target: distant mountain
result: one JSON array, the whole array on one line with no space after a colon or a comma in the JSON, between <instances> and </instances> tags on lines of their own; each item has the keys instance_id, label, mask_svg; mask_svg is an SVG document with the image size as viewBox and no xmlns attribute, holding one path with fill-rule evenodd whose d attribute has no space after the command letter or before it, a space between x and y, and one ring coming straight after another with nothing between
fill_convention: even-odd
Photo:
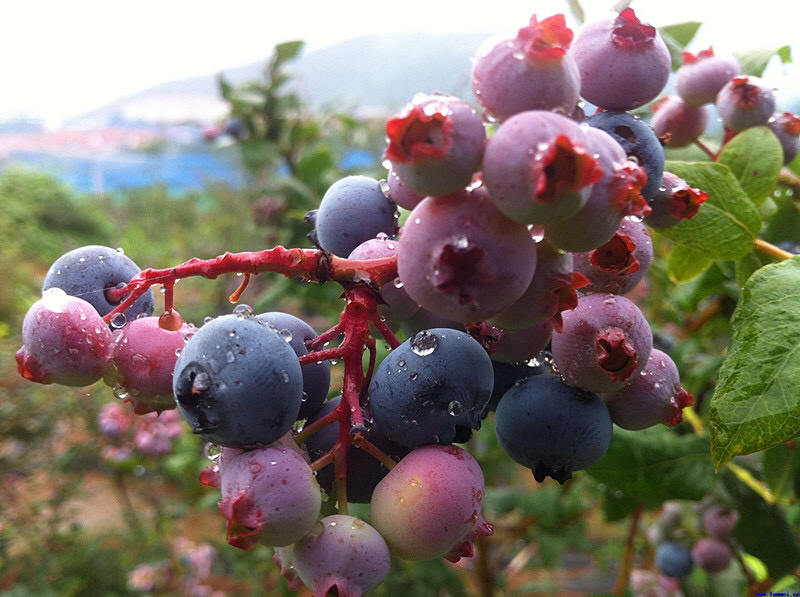
<instances>
[{"instance_id":1,"label":"distant mountain","mask_svg":"<svg viewBox=\"0 0 800 597\"><path fill-rule=\"evenodd\" d=\"M286 67L294 76L297 91L310 106L319 107L333 104L374 111L393 111L404 105L417 93L439 91L472 99L470 85L471 56L491 34L411 34L393 33L362 36L320 49L306 52ZM147 106L160 110L170 120L183 104L187 118L202 120L223 109L217 87L217 72L205 76L193 77L163 83L118 100L104 107L72 119L68 124L95 127L122 123L138 119L147 120ZM222 74L233 84L260 79L264 61L224 70ZM170 98L172 106L165 103L164 98Z\"/></svg>"}]
</instances>

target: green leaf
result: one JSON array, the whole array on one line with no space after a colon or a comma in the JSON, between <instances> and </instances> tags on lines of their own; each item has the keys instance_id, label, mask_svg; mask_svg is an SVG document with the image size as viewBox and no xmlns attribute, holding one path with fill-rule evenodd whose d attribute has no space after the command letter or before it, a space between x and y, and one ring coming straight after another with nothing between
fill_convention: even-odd
<instances>
[{"instance_id":1,"label":"green leaf","mask_svg":"<svg viewBox=\"0 0 800 597\"><path fill-rule=\"evenodd\" d=\"M750 252L762 224L757 210L729 168L723 164L707 162L692 162L668 161L665 169L682 178L691 186L708 193L709 197L692 219L682 221L677 227L660 230L660 234L674 241L677 245L692 249L699 258L701 252L706 259L738 260Z\"/></svg>"},{"instance_id":2,"label":"green leaf","mask_svg":"<svg viewBox=\"0 0 800 597\"><path fill-rule=\"evenodd\" d=\"M734 508L742 514L734 530L734 536L744 551L760 559L768 567L771 578L777 578L793 572L800 562L800 548L796 535L788 523L783 509L777 505L767 505L759 495L726 470L720 477L724 488L731 497Z\"/></svg>"},{"instance_id":3,"label":"green leaf","mask_svg":"<svg viewBox=\"0 0 800 597\"><path fill-rule=\"evenodd\" d=\"M765 479L773 493L778 499L794 496L794 480L800 470L800 451L795 443L782 443L767 450L763 453L762 464Z\"/></svg>"},{"instance_id":4,"label":"green leaf","mask_svg":"<svg viewBox=\"0 0 800 597\"><path fill-rule=\"evenodd\" d=\"M733 331L729 351L720 369L717 385L708 410L713 461L717 469L737 455L760 451L800 436L800 317L800 256L782 262L766 265L751 275L740 294L740 299L731 319Z\"/></svg>"},{"instance_id":5,"label":"green leaf","mask_svg":"<svg viewBox=\"0 0 800 597\"><path fill-rule=\"evenodd\" d=\"M783 150L775 134L765 126L750 128L738 134L726 144L719 156L718 162L728 166L744 190L757 206L761 206L765 200L775 189L783 163Z\"/></svg>"},{"instance_id":6,"label":"green leaf","mask_svg":"<svg viewBox=\"0 0 800 597\"><path fill-rule=\"evenodd\" d=\"M659 29L662 35L666 33L679 44L684 49L694 38L702 23L697 21L689 21L681 23L666 26Z\"/></svg>"},{"instance_id":7,"label":"green leaf","mask_svg":"<svg viewBox=\"0 0 800 597\"><path fill-rule=\"evenodd\" d=\"M681 246L676 246L670 252L668 256L667 267L667 271L671 280L676 283L683 283L693 279L704 272L714 260L705 252L701 250L689 247Z\"/></svg>"},{"instance_id":8,"label":"green leaf","mask_svg":"<svg viewBox=\"0 0 800 597\"><path fill-rule=\"evenodd\" d=\"M568 5L579 24L583 24L585 21L585 14L579 0L567 0Z\"/></svg>"},{"instance_id":9,"label":"green leaf","mask_svg":"<svg viewBox=\"0 0 800 597\"><path fill-rule=\"evenodd\" d=\"M656 507L669 499L699 500L711 489L715 481L707 440L694 435L678 435L662 425L638 431L628 431L615 427L612 441L608 451L602 460L585 471L597 480L606 485L613 492L623 492L651 507Z\"/></svg>"},{"instance_id":10,"label":"green leaf","mask_svg":"<svg viewBox=\"0 0 800 597\"><path fill-rule=\"evenodd\" d=\"M791 56L791 49L788 45L777 48L764 48L733 54L738 61L744 74L761 77L768 64L773 57L777 55L784 64L792 61Z\"/></svg>"},{"instance_id":11,"label":"green leaf","mask_svg":"<svg viewBox=\"0 0 800 597\"><path fill-rule=\"evenodd\" d=\"M276 62L285 62L293 59L297 57L304 46L305 42L298 40L294 41L289 41L276 45L274 50L275 54Z\"/></svg>"}]
</instances>

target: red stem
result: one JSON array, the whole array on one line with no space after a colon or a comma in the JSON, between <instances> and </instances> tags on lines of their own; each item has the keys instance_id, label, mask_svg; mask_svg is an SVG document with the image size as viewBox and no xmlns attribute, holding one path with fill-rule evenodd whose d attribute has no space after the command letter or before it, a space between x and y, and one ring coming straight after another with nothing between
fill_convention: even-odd
<instances>
[{"instance_id":1,"label":"red stem","mask_svg":"<svg viewBox=\"0 0 800 597\"><path fill-rule=\"evenodd\" d=\"M301 442L323 427L335 421L339 421L339 434L332 449L310 465L315 471L333 462L335 467L335 493L340 512L346 513L347 505L346 486L346 454L351 443L358 445L382 462L389 463L391 459L367 441L362 408L374 369L376 359L375 340L369 331L373 325L393 349L399 342L378 312L379 297L377 293L382 285L395 279L397 275L397 256L368 260L347 260L316 249L290 249L276 247L272 249L256 252L228 253L212 259L203 260L195 258L172 268L143 270L124 287L113 291L122 302L104 318L108 321L117 313L125 310L153 285L162 284L165 290L165 310L171 313L173 306L173 291L176 280L188 277L215 278L222 274L239 273L244 275L243 281L230 299L237 301L253 275L265 272L279 273L291 278L299 277L318 283L335 280L344 286L346 305L337 324L308 343L309 354L298 357L301 364L333 359L343 359L344 370L341 402L334 411L301 431L296 438ZM338 346L328 349L322 347L341 336L342 340ZM363 365L363 350L370 351L366 373Z\"/></svg>"}]
</instances>

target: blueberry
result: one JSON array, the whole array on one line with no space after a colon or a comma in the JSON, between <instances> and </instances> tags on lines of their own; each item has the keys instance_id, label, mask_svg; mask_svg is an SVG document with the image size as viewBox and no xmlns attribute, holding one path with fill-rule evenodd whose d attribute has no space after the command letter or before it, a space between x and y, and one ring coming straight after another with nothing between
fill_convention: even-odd
<instances>
[{"instance_id":1,"label":"blueberry","mask_svg":"<svg viewBox=\"0 0 800 597\"><path fill-rule=\"evenodd\" d=\"M178 408L194 432L210 442L227 447L248 448L269 444L277 440L289 430L297 418L302 399L303 383L301 368L296 355L287 342L271 327L253 317L226 315L212 320L201 327L191 338L183 349L176 363L173 376L173 389Z\"/></svg>"},{"instance_id":2,"label":"blueberry","mask_svg":"<svg viewBox=\"0 0 800 597\"><path fill-rule=\"evenodd\" d=\"M675 578L683 578L689 575L693 566L690 550L685 544L673 541L660 543L656 550L655 561L656 566L664 575Z\"/></svg>"},{"instance_id":3,"label":"blueberry","mask_svg":"<svg viewBox=\"0 0 800 597\"><path fill-rule=\"evenodd\" d=\"M602 111L591 116L585 120L591 126L603 130L612 136L620 145L628 157L634 158L647 174L647 182L641 190L642 196L649 201L656 193L660 185L664 170L665 158L663 147L652 128L647 123L627 112L621 111Z\"/></svg>"},{"instance_id":4,"label":"blueberry","mask_svg":"<svg viewBox=\"0 0 800 597\"><path fill-rule=\"evenodd\" d=\"M65 291L68 295L80 297L90 303L102 317L115 308L119 301L114 300L108 294L108 290L128 282L142 270L119 249L96 245L88 245L71 250L60 257L52 264L45 277L42 290L57 287ZM124 312L127 320L133 320L141 314L152 315L154 308L154 295L151 288Z\"/></svg>"},{"instance_id":5,"label":"blueberry","mask_svg":"<svg viewBox=\"0 0 800 597\"><path fill-rule=\"evenodd\" d=\"M468 441L472 429L480 428L482 413L491 396L494 376L490 358L482 346L467 333L447 328L435 328L419 332L392 351L377 367L369 389L370 404L375 421L387 438L399 444L410 447L433 443L442 444Z\"/></svg>"},{"instance_id":6,"label":"blueberry","mask_svg":"<svg viewBox=\"0 0 800 597\"><path fill-rule=\"evenodd\" d=\"M324 194L313 220L316 240L320 247L340 257L345 257L361 243L382 233L394 235L396 206L383 192L379 181L366 176L349 176L336 181Z\"/></svg>"},{"instance_id":7,"label":"blueberry","mask_svg":"<svg viewBox=\"0 0 800 597\"><path fill-rule=\"evenodd\" d=\"M562 484L571 478L573 471L583 469L599 461L605 454L611 442L613 426L610 415L602 399L598 395L565 384L557 374L544 374L532 376L513 386L505 393L497 406L495 421L495 428L499 442L508 455L516 462L531 469L536 480L541 483L548 476Z\"/></svg>"}]
</instances>

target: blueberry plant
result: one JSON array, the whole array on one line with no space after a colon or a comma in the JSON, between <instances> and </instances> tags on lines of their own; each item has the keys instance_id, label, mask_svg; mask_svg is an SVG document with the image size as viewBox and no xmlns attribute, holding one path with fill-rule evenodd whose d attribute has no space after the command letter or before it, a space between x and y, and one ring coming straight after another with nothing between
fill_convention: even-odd
<instances>
[{"instance_id":1,"label":"blueberry plant","mask_svg":"<svg viewBox=\"0 0 800 597\"><path fill-rule=\"evenodd\" d=\"M20 375L34 382L81 386L103 379L140 415L177 409L193 432L208 442L212 461L199 480L217 491L229 545L245 550L268 544L291 590L306 585L316 595L360 596L386 580L391 562L470 559L495 531L483 512L490 487L469 441L491 433L511 460L530 470L536 483L568 485L584 474L597 482L608 519L632 518L615 593L646 593L651 582L665 592L692 591L711 575L740 593L796 586L800 552L796 534L800 465L794 441L800 436L798 336L800 329L798 221L800 118L779 108L773 91L758 77L774 54L788 61L788 49L721 58L711 50L680 54L699 26L690 22L657 29L627 8L571 31L562 15L532 18L511 37L491 39L475 53L471 78L475 101L435 92L420 93L386 121L385 179L353 174L332 182L306 218L311 228L308 247L276 247L142 270L120 251L89 244L58 258L45 276L42 295L25 316L17 359ZM185 322L176 309L176 282L191 277L242 276L231 302L239 302L253 277L265 273L342 288L341 317L321 334L297 316L277 311L258 313L246 304L197 324ZM298 166L291 135L282 137L286 122L258 119L231 86L222 86L239 122L231 131L252 159L268 139L292 168ZM669 279L673 291L699 308L695 318L680 329L647 293L649 278ZM691 333L714 324L731 338L711 359L693 355L709 347L691 342ZM298 49L287 45L270 65L271 86L259 88L270 111L280 99L280 64ZM654 512L644 546L636 540L645 511ZM664 95L673 70L676 96ZM343 363L341 379L331 376L333 362Z\"/></svg>"}]
</instances>

